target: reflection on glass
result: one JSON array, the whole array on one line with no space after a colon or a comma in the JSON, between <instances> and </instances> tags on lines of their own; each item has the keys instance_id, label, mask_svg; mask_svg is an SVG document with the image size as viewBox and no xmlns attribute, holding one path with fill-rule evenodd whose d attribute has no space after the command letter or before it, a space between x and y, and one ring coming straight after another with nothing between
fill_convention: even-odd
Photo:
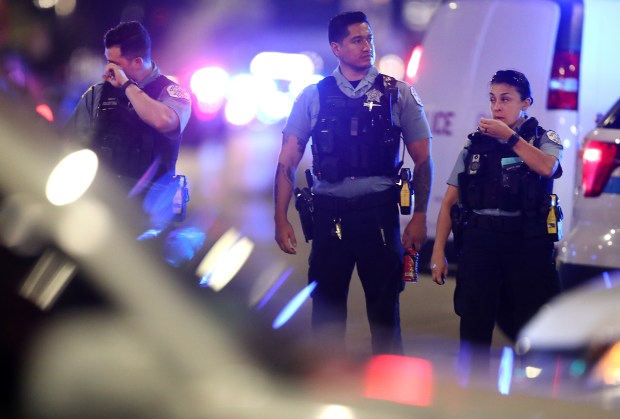
<instances>
[{"instance_id":1,"label":"reflection on glass","mask_svg":"<svg viewBox=\"0 0 620 419\"><path fill-rule=\"evenodd\" d=\"M98 166L98 160L96 155L93 151L86 149L74 152L63 158L53 170L48 179L46 187L46 194L47 198L53 205L60 206L69 204L79 199L88 189L92 183L96 174Z\"/></svg>"},{"instance_id":2,"label":"reflection on glass","mask_svg":"<svg viewBox=\"0 0 620 419\"><path fill-rule=\"evenodd\" d=\"M207 254L197 269L196 273L200 278L200 286L205 287L207 286L218 292L225 287L233 278L245 263L254 249L254 244L250 239L243 237L237 241L239 234L236 230L231 229L221 237Z\"/></svg>"},{"instance_id":3,"label":"reflection on glass","mask_svg":"<svg viewBox=\"0 0 620 419\"><path fill-rule=\"evenodd\" d=\"M510 392L510 388L513 374L514 354L513 350L509 347L504 347L502 351L501 359L499 368L498 383L498 389L501 395L508 395Z\"/></svg>"},{"instance_id":4,"label":"reflection on glass","mask_svg":"<svg viewBox=\"0 0 620 419\"><path fill-rule=\"evenodd\" d=\"M269 288L260 301L257 306L257 311L264 307L266 303L267 303L290 276L293 271L292 266L280 275L273 285ZM270 271L265 271L268 272Z\"/></svg>"},{"instance_id":5,"label":"reflection on glass","mask_svg":"<svg viewBox=\"0 0 620 419\"><path fill-rule=\"evenodd\" d=\"M422 406L430 406L432 401L433 371L431 362L425 359L392 355L379 355L374 357L367 363L364 379L364 396L368 398L385 400L409 405Z\"/></svg>"},{"instance_id":6,"label":"reflection on glass","mask_svg":"<svg viewBox=\"0 0 620 419\"><path fill-rule=\"evenodd\" d=\"M275 329L279 328L287 322L298 310L309 297L314 289L316 288L318 282L313 281L294 297L285 307L276 318L273 323L272 327Z\"/></svg>"}]
</instances>

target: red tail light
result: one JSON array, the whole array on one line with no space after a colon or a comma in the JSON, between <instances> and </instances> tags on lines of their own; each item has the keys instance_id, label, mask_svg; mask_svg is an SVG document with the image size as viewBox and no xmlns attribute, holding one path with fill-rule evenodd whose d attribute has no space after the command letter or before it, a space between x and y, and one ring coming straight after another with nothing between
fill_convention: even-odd
<instances>
[{"instance_id":1,"label":"red tail light","mask_svg":"<svg viewBox=\"0 0 620 419\"><path fill-rule=\"evenodd\" d=\"M579 72L580 52L561 51L555 54L549 84L548 100L547 105L548 109L560 109L577 110L578 104L579 76Z\"/></svg>"},{"instance_id":2,"label":"red tail light","mask_svg":"<svg viewBox=\"0 0 620 419\"><path fill-rule=\"evenodd\" d=\"M613 143L609 143L594 141L589 141L586 145L583 151L582 165L582 184L584 196L589 197L595 197L599 196L610 178L611 174L618 165L618 160L616 159L617 145Z\"/></svg>"}]
</instances>

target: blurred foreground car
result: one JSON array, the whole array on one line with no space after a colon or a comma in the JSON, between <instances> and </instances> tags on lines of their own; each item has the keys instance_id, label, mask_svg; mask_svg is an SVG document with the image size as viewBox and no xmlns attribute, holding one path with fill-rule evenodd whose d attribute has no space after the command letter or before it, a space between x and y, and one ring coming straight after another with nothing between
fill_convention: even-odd
<instances>
[{"instance_id":1,"label":"blurred foreground car","mask_svg":"<svg viewBox=\"0 0 620 419\"><path fill-rule=\"evenodd\" d=\"M580 185L574 204L572 215L572 229L566 238L559 244L558 267L565 289L569 289L605 272L611 272L620 268L620 99L600 120L596 128L585 135L583 148L581 152L581 170L576 173L576 184Z\"/></svg>"},{"instance_id":2,"label":"blurred foreground car","mask_svg":"<svg viewBox=\"0 0 620 419\"><path fill-rule=\"evenodd\" d=\"M618 320L620 316L620 272L604 273L594 278L589 282L565 292L555 299L532 319L521 332L517 345L521 352L556 354L558 367L567 369L569 376L582 376L581 385L583 391L575 396L582 399L596 400L601 405L611 410L620 408L620 324Z\"/></svg>"},{"instance_id":3,"label":"blurred foreground car","mask_svg":"<svg viewBox=\"0 0 620 419\"><path fill-rule=\"evenodd\" d=\"M197 280L163 262L162 257L131 235L138 212L120 204L124 198L87 150L65 150L50 132L35 129L0 100L0 244L3 260L3 284L14 284L1 295L3 301L20 301L11 312L2 304L0 360L3 366L19 360L10 377L1 374L2 390L12 393L0 401L0 416L15 418L258 418L283 419L448 418L523 418L618 417L618 397L603 400L586 386L585 369L572 373L572 359L535 353L520 358L508 347L492 358L490 373L479 374L456 360L453 350L442 350L439 342L427 351L406 356L380 356L359 360L328 357L320 344L302 346L257 321L258 315L237 302L196 286ZM76 275L90 284L106 304L54 313L54 297L62 297L67 282ZM31 329L25 338L9 336L17 324ZM39 313L31 322L23 322L30 311ZM32 269L14 269L18 260Z\"/></svg>"}]
</instances>

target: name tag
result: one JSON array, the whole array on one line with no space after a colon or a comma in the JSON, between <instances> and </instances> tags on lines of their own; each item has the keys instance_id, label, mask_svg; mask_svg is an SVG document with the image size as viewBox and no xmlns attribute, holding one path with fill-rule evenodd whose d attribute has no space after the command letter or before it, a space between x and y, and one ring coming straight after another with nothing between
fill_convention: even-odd
<instances>
[{"instance_id":1,"label":"name tag","mask_svg":"<svg viewBox=\"0 0 620 419\"><path fill-rule=\"evenodd\" d=\"M509 169L520 167L523 162L523 160L519 157L506 157L508 158L503 158L501 159L501 163L502 169L510 170Z\"/></svg>"}]
</instances>

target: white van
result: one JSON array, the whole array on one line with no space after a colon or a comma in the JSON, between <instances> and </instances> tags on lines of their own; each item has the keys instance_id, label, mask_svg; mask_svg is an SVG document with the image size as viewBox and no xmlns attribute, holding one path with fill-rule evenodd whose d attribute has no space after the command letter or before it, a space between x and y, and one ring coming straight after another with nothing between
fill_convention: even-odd
<instances>
[{"instance_id":1,"label":"white van","mask_svg":"<svg viewBox=\"0 0 620 419\"><path fill-rule=\"evenodd\" d=\"M451 170L468 134L476 129L480 116L490 117L488 86L492 75L499 69L515 69L524 73L530 81L534 102L529 112L544 128L556 131L564 142L563 176L553 184L565 214L564 233L570 230L573 199L576 192L577 153L582 135L594 127L597 114L605 112L616 100L620 91L620 78L616 73L620 59L616 49L620 33L620 22L615 21L620 15L620 0L461 0L443 2L435 13L415 56L420 57L416 73L408 78L422 98L433 133L432 152L435 166L434 183L428 211L429 239L434 237L437 216Z\"/></svg>"}]
</instances>

